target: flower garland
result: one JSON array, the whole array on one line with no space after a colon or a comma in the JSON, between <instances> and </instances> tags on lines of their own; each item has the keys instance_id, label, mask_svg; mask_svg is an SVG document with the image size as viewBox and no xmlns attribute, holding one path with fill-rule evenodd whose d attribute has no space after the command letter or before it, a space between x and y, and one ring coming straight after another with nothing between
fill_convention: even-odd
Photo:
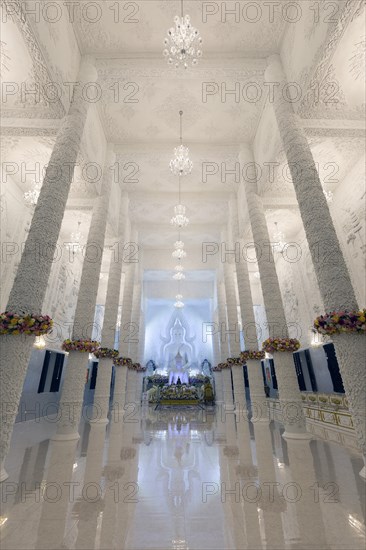
<instances>
[{"instance_id":1,"label":"flower garland","mask_svg":"<svg viewBox=\"0 0 366 550\"><path fill-rule=\"evenodd\" d=\"M114 358L113 363L115 366L127 366L131 364L132 364L132 360L130 358L118 357L116 358Z\"/></svg>"},{"instance_id":2,"label":"flower garland","mask_svg":"<svg viewBox=\"0 0 366 550\"><path fill-rule=\"evenodd\" d=\"M48 333L53 328L53 320L48 315L20 314L8 312L0 313L0 334L10 334L15 335L22 334L40 336Z\"/></svg>"},{"instance_id":3,"label":"flower garland","mask_svg":"<svg viewBox=\"0 0 366 550\"><path fill-rule=\"evenodd\" d=\"M85 353L95 353L98 349L101 343L96 341L85 339L81 339L77 340L65 339L62 345L62 350L68 352L73 351L77 351Z\"/></svg>"},{"instance_id":4,"label":"flower garland","mask_svg":"<svg viewBox=\"0 0 366 550\"><path fill-rule=\"evenodd\" d=\"M238 358L228 358L227 360L227 364L228 362L229 366L231 365L237 365L242 366L243 364L243 362L241 358L240 357Z\"/></svg>"},{"instance_id":5,"label":"flower garland","mask_svg":"<svg viewBox=\"0 0 366 550\"><path fill-rule=\"evenodd\" d=\"M241 352L240 356L243 362L246 362L248 359L253 360L263 360L265 357L265 353L264 351L250 350L246 350L242 352Z\"/></svg>"},{"instance_id":6,"label":"flower garland","mask_svg":"<svg viewBox=\"0 0 366 550\"><path fill-rule=\"evenodd\" d=\"M366 330L366 309L361 310L351 311L336 311L317 317L314 322L314 328L319 334L329 335L343 333L364 333Z\"/></svg>"},{"instance_id":7,"label":"flower garland","mask_svg":"<svg viewBox=\"0 0 366 550\"><path fill-rule=\"evenodd\" d=\"M145 372L147 370L146 367L141 366L141 364L139 363L135 363L133 364L128 366L129 369L138 372Z\"/></svg>"},{"instance_id":8,"label":"flower garland","mask_svg":"<svg viewBox=\"0 0 366 550\"><path fill-rule=\"evenodd\" d=\"M221 369L220 365L218 365L212 368L212 372L221 372L222 369Z\"/></svg>"},{"instance_id":9,"label":"flower garland","mask_svg":"<svg viewBox=\"0 0 366 550\"><path fill-rule=\"evenodd\" d=\"M300 342L296 339L292 338L269 338L263 342L262 347L264 351L269 353L276 352L294 352L298 350L301 346Z\"/></svg>"},{"instance_id":10,"label":"flower garland","mask_svg":"<svg viewBox=\"0 0 366 550\"><path fill-rule=\"evenodd\" d=\"M222 371L222 369L231 368L231 365L228 363L219 363L217 367L221 369Z\"/></svg>"},{"instance_id":11,"label":"flower garland","mask_svg":"<svg viewBox=\"0 0 366 550\"><path fill-rule=\"evenodd\" d=\"M94 353L95 357L98 358L109 358L113 359L118 357L118 350L114 350L116 349L102 347L102 348L97 349Z\"/></svg>"}]
</instances>

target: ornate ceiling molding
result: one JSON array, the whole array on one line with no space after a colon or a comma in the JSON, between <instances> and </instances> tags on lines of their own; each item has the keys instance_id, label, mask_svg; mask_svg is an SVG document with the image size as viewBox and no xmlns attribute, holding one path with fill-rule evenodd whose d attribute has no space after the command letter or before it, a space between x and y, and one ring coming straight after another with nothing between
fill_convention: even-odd
<instances>
[{"instance_id":1,"label":"ornate ceiling molding","mask_svg":"<svg viewBox=\"0 0 366 550\"><path fill-rule=\"evenodd\" d=\"M325 47L319 48L318 57L313 66L312 74L302 74L301 82L302 90L309 90L300 104L297 112L302 116L309 116L313 111L316 97L313 91L319 84L324 82L328 74L332 58L348 26L363 8L363 0L347 0L344 5L337 20L329 25L327 41ZM325 117L326 110L324 107L321 111ZM320 109L316 110L320 113Z\"/></svg>"},{"instance_id":2,"label":"ornate ceiling molding","mask_svg":"<svg viewBox=\"0 0 366 550\"><path fill-rule=\"evenodd\" d=\"M51 84L53 80L45 62L43 54L36 39L34 32L29 23L29 19L25 14L23 8L24 2L20 0L4 0L5 6L9 14L13 19L17 26L23 38L33 63L35 78L40 87L40 90L46 89L47 85ZM42 109L36 109L34 107L28 107L19 111L15 109L8 110L4 109L2 113L3 117L15 117L21 115L23 119L25 114L29 118L39 117L40 113L45 118L63 118L65 111L63 106L60 100L50 103L47 99L45 95L42 95L42 101L43 105Z\"/></svg>"}]
</instances>

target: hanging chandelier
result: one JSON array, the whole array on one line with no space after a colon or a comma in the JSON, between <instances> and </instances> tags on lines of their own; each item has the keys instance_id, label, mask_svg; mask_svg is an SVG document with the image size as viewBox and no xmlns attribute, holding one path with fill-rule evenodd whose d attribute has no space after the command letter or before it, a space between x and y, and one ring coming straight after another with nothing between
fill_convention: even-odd
<instances>
[{"instance_id":1,"label":"hanging chandelier","mask_svg":"<svg viewBox=\"0 0 366 550\"><path fill-rule=\"evenodd\" d=\"M173 275L173 279L178 280L178 281L181 280L185 279L185 274L182 272L180 271L178 272Z\"/></svg>"},{"instance_id":2,"label":"hanging chandelier","mask_svg":"<svg viewBox=\"0 0 366 550\"><path fill-rule=\"evenodd\" d=\"M198 30L194 27L191 24L189 15L183 15L183 0L181 0L181 15L174 16L174 21L175 27L171 27L167 32L167 36L164 41L165 49L163 50L163 54L168 60L168 65L174 65L178 69L182 64L186 70L189 64L195 66L198 62L198 58L202 57L202 52L201 48L202 44L202 39Z\"/></svg>"},{"instance_id":3,"label":"hanging chandelier","mask_svg":"<svg viewBox=\"0 0 366 550\"><path fill-rule=\"evenodd\" d=\"M277 245L278 244L283 249L286 244L286 238L284 233L278 229L278 223L276 222L274 222L276 229L274 235L273 233L273 238Z\"/></svg>"},{"instance_id":4,"label":"hanging chandelier","mask_svg":"<svg viewBox=\"0 0 366 550\"><path fill-rule=\"evenodd\" d=\"M333 193L332 191L323 189L323 193L326 199L327 203L332 203L333 201Z\"/></svg>"},{"instance_id":5,"label":"hanging chandelier","mask_svg":"<svg viewBox=\"0 0 366 550\"><path fill-rule=\"evenodd\" d=\"M66 244L66 248L74 253L75 253L81 250L83 246L81 243L82 238L82 234L80 230L81 223L79 220L78 224L78 228L76 232L72 232L70 236L70 241Z\"/></svg>"},{"instance_id":6,"label":"hanging chandelier","mask_svg":"<svg viewBox=\"0 0 366 550\"><path fill-rule=\"evenodd\" d=\"M24 199L27 204L31 206L36 206L40 194L41 186L42 188L42 183L38 182L34 182L31 189L25 192L24 193Z\"/></svg>"},{"instance_id":7,"label":"hanging chandelier","mask_svg":"<svg viewBox=\"0 0 366 550\"><path fill-rule=\"evenodd\" d=\"M178 227L179 228L186 227L189 223L189 219L185 216L186 211L186 207L181 204L179 204L174 207L174 214L175 214L171 219L170 223L174 226Z\"/></svg>"},{"instance_id":8,"label":"hanging chandelier","mask_svg":"<svg viewBox=\"0 0 366 550\"><path fill-rule=\"evenodd\" d=\"M182 302L183 296L182 294L177 294L175 298L176 298L177 301L174 303L174 307L178 308L182 308L184 307L184 303Z\"/></svg>"},{"instance_id":9,"label":"hanging chandelier","mask_svg":"<svg viewBox=\"0 0 366 550\"><path fill-rule=\"evenodd\" d=\"M176 265L174 269L176 270L174 271L181 272L184 270L184 269L182 265L181 264L177 264L179 265Z\"/></svg>"},{"instance_id":10,"label":"hanging chandelier","mask_svg":"<svg viewBox=\"0 0 366 550\"><path fill-rule=\"evenodd\" d=\"M189 157L189 149L183 145L182 140L182 121L183 111L179 111L180 119L180 145L174 149L174 155L170 162L170 167L171 171L174 175L185 176L191 173L193 166L193 164Z\"/></svg>"},{"instance_id":11,"label":"hanging chandelier","mask_svg":"<svg viewBox=\"0 0 366 550\"><path fill-rule=\"evenodd\" d=\"M183 258L185 258L187 254L186 253L183 249L184 247L184 243L181 241L177 241L174 243L174 247L175 249L172 254L172 257L180 260Z\"/></svg>"}]
</instances>

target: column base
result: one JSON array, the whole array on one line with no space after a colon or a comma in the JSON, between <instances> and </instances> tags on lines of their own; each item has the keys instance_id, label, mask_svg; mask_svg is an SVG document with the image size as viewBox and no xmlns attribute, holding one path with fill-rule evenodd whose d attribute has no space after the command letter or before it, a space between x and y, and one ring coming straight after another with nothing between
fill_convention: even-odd
<instances>
[{"instance_id":1,"label":"column base","mask_svg":"<svg viewBox=\"0 0 366 550\"><path fill-rule=\"evenodd\" d=\"M4 467L1 467L0 474L0 482L2 482L6 480L9 476Z\"/></svg>"},{"instance_id":2,"label":"column base","mask_svg":"<svg viewBox=\"0 0 366 550\"><path fill-rule=\"evenodd\" d=\"M313 436L311 433L307 432L298 432L300 433L287 432L285 431L282 435L283 438L286 439L292 439L305 440L309 440L313 438Z\"/></svg>"},{"instance_id":3,"label":"column base","mask_svg":"<svg viewBox=\"0 0 366 550\"><path fill-rule=\"evenodd\" d=\"M99 419L93 419L89 420L90 425L91 424L95 424L106 425L109 423L109 419L107 418L103 418Z\"/></svg>"},{"instance_id":4,"label":"column base","mask_svg":"<svg viewBox=\"0 0 366 550\"><path fill-rule=\"evenodd\" d=\"M77 432L73 432L75 433L63 434L59 434L57 433L53 435L50 439L52 440L50 441L62 441L75 440L80 439L80 434Z\"/></svg>"},{"instance_id":5,"label":"column base","mask_svg":"<svg viewBox=\"0 0 366 550\"><path fill-rule=\"evenodd\" d=\"M271 421L272 420L268 417L264 418L260 418L252 419L249 421L254 424L259 423L265 423L269 424Z\"/></svg>"}]
</instances>

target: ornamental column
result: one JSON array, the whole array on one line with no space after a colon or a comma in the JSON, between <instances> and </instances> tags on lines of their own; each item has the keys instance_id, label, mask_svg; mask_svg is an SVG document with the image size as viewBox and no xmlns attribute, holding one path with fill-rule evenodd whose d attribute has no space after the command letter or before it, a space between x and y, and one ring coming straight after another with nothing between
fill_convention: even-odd
<instances>
[{"instance_id":1,"label":"ornamental column","mask_svg":"<svg viewBox=\"0 0 366 550\"><path fill-rule=\"evenodd\" d=\"M98 373L95 389L94 398L94 418L90 421L107 424L110 396L110 387L113 363L113 357L119 353L114 351L114 347L120 295L123 257L123 251L125 243L126 229L126 222L128 215L129 202L127 193L122 194L119 212L119 218L117 231L118 237L117 250L113 247L110 263L105 309L101 340L102 349L94 353L99 358ZM122 367L116 367L119 377L119 372Z\"/></svg>"},{"instance_id":2,"label":"ornamental column","mask_svg":"<svg viewBox=\"0 0 366 550\"><path fill-rule=\"evenodd\" d=\"M264 210L261 199L257 194L257 185L254 177L247 181L244 186L250 222L253 236L261 282L266 315L270 336L279 340L288 338L288 329L282 299L266 222ZM302 405L302 401L292 354L290 351L271 351L274 359L278 384L279 397L285 431L281 436L291 438L311 438L306 429L306 421ZM250 161L255 165L252 155L250 153Z\"/></svg>"},{"instance_id":3,"label":"ornamental column","mask_svg":"<svg viewBox=\"0 0 366 550\"><path fill-rule=\"evenodd\" d=\"M85 58L81 64L77 84L74 88L73 96L68 113L62 121L46 172L21 259L9 298L6 310L19 315L27 314L40 315L45 295L72 179L87 115L90 104L83 96L84 84L96 81L98 76L95 67ZM8 451L26 373L34 341L34 336L17 335L1 336L0 381L0 397L2 404L0 423L0 464L2 464ZM7 478L6 472L1 470L0 481Z\"/></svg>"},{"instance_id":4,"label":"ornamental column","mask_svg":"<svg viewBox=\"0 0 366 550\"><path fill-rule=\"evenodd\" d=\"M227 311L230 339L230 358L239 358L240 352L240 333L238 321L238 313L236 295L236 276L233 263L233 259L231 256L228 261L224 258L224 275L226 295ZM239 361L231 364L235 406L238 414L247 413L243 367L243 363ZM229 246L230 253L232 253L234 244L232 236L229 231L225 236L228 236L227 243Z\"/></svg>"},{"instance_id":5,"label":"ornamental column","mask_svg":"<svg viewBox=\"0 0 366 550\"><path fill-rule=\"evenodd\" d=\"M280 86L275 90L273 105L280 134L289 166L296 195L322 299L327 312L341 311L355 311L359 309L349 274L336 233L310 147L303 131L298 124L289 95L288 86L279 55L269 57L265 77L268 82L276 82ZM365 367L366 343L365 332L352 332L348 333L337 333L332 336L343 381L353 418L359 445L366 464L366 371ZM362 470L361 475L366 478L366 465Z\"/></svg>"},{"instance_id":6,"label":"ornamental column","mask_svg":"<svg viewBox=\"0 0 366 550\"><path fill-rule=\"evenodd\" d=\"M220 340L221 360L222 364L225 364L229 355L229 347L227 337L227 335L226 306L225 308L226 301L224 283L218 283L218 303L220 331ZM223 397L224 406L233 405L232 379L231 378L231 368L230 367L222 369Z\"/></svg>"},{"instance_id":7,"label":"ornamental column","mask_svg":"<svg viewBox=\"0 0 366 550\"><path fill-rule=\"evenodd\" d=\"M108 210L113 173L109 168L115 162L115 155L110 146L107 151L106 160L104 169L101 195L97 198L93 213L87 241L74 320L70 347L65 349L70 349L68 359L67 366L60 399L57 424L57 432L52 439L58 440L79 439L78 429L82 410L87 358L86 352L95 351L96 344L91 343L91 340L100 275L104 244ZM86 340L85 345L82 344L82 351L76 350L73 342Z\"/></svg>"},{"instance_id":8,"label":"ornamental column","mask_svg":"<svg viewBox=\"0 0 366 550\"><path fill-rule=\"evenodd\" d=\"M236 264L238 289L242 326L242 330L244 341L244 348L247 356L260 356L258 345L258 328L255 320L253 303L248 268L247 263L241 253ZM264 387L262 372L261 359L249 358L245 360L247 366L252 414L251 421L269 421L269 412ZM239 251L244 250L243 242L239 237L238 208L238 203L236 197L232 196L229 203L229 214L231 222L232 239L235 243L239 243Z\"/></svg>"},{"instance_id":9,"label":"ornamental column","mask_svg":"<svg viewBox=\"0 0 366 550\"><path fill-rule=\"evenodd\" d=\"M223 389L222 370L218 365L220 362L220 340L219 336L220 332L219 329L212 334L213 348L214 362L213 377L214 375L215 392L215 400L216 404L221 404L223 401ZM219 326L219 317L217 309L214 314L214 326Z\"/></svg>"},{"instance_id":10,"label":"ornamental column","mask_svg":"<svg viewBox=\"0 0 366 550\"><path fill-rule=\"evenodd\" d=\"M138 352L139 346L140 332L140 324L141 302L141 285L138 280L134 285L133 289L133 293L131 313L131 325L132 329L131 334L129 349L129 354L133 362L133 363L137 363L139 359Z\"/></svg>"}]
</instances>

